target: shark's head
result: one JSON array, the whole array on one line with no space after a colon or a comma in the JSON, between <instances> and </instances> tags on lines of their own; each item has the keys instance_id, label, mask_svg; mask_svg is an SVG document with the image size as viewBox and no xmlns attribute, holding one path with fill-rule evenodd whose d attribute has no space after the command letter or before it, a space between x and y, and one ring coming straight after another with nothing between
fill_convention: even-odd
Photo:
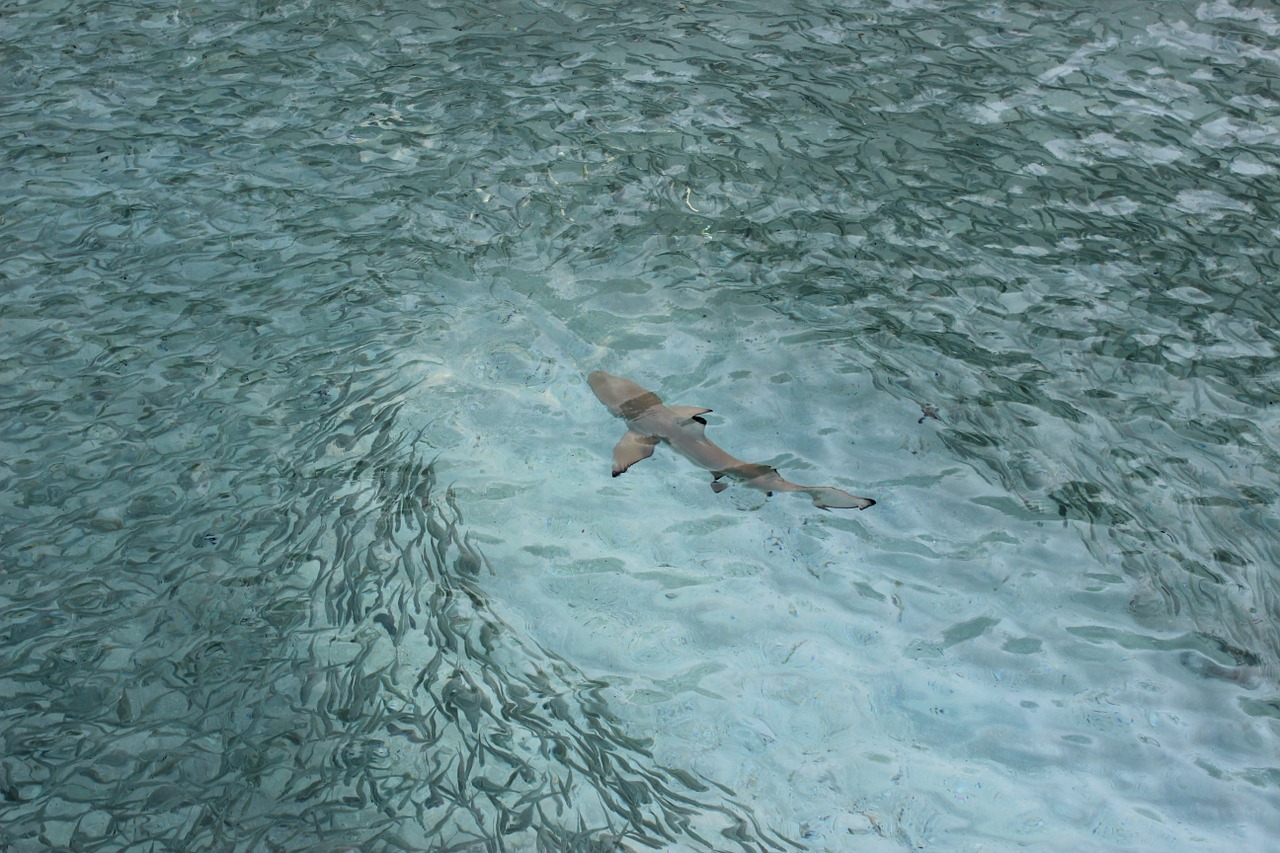
<instances>
[{"instance_id":1,"label":"shark's head","mask_svg":"<svg viewBox=\"0 0 1280 853\"><path fill-rule=\"evenodd\" d=\"M598 398L615 416L631 420L655 405L661 405L661 400L654 394L633 381L597 370L588 375L588 383Z\"/></svg>"}]
</instances>

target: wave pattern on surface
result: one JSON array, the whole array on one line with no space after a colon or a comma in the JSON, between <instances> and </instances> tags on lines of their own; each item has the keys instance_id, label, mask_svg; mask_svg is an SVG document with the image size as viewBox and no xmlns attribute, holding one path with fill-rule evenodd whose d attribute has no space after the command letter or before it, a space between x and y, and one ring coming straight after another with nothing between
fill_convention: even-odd
<instances>
[{"instance_id":1,"label":"wave pattern on surface","mask_svg":"<svg viewBox=\"0 0 1280 853\"><path fill-rule=\"evenodd\" d=\"M786 846L762 826L797 828L814 849L987 846L1262 849L1277 835L1280 482L1276 176L1280 171L1274 13L1224 1L1087 8L956 2L718 2L274 3L43 0L0 14L5 169L0 175L0 678L0 834L16 850L113 849L114 837L162 848L612 845ZM781 502L736 507L664 475L658 459L636 480L594 482L611 444L581 375L597 365L651 383L673 402L748 401L716 428L733 450L753 439L787 471L830 464L882 502L858 519L802 516ZM459 483L471 528L431 483L432 454ZM601 711L606 679L632 705Z\"/></svg>"}]
</instances>

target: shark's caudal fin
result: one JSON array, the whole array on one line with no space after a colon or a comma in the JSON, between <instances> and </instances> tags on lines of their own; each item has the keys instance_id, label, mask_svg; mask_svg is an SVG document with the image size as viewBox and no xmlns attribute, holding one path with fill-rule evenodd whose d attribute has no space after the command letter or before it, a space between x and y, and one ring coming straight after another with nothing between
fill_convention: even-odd
<instances>
[{"instance_id":1,"label":"shark's caudal fin","mask_svg":"<svg viewBox=\"0 0 1280 853\"><path fill-rule=\"evenodd\" d=\"M831 487L811 487L804 490L812 497L814 505L822 509L840 508L865 509L874 505L875 501L868 498L855 496L841 490Z\"/></svg>"}]
</instances>

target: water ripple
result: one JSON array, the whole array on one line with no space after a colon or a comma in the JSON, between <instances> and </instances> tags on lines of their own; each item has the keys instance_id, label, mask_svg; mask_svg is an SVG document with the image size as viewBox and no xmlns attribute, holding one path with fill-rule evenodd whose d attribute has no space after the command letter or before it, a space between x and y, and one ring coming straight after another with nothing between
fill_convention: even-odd
<instances>
[{"instance_id":1,"label":"water ripple","mask_svg":"<svg viewBox=\"0 0 1280 853\"><path fill-rule=\"evenodd\" d=\"M1230 3L1089 9L922 3L864 6L524 1L472 6L312 4L51 3L6 12L0 70L9 80L0 236L0 598L4 603L0 845L22 850L158 846L185 849L599 849L620 845L771 849L801 843L843 850L850 841L936 847L1057 841L1135 846L1135 820L1168 847L1212 837L1246 847L1276 827L1265 809L1280 657L1277 403L1277 128L1275 14ZM587 434L581 373L597 365L645 377L666 392L744 400L736 435L786 439L797 467L831 465L884 493L873 518L789 521L754 507L728 523L693 497L669 500L660 535L633 530L657 509L620 485L572 478L602 451ZM769 668L762 707L794 718L795 738L777 738L743 689L761 670L722 650L734 628L829 662L796 674ZM512 579L528 574L555 592L528 605L554 614L517 631ZM624 582L671 579L653 608L632 613ZM621 649L607 679L575 667L598 646ZM604 627L572 654L549 647L582 623ZM741 777L701 772L721 737ZM608 704L620 695L655 697L656 711ZM435 482L442 470L469 482L455 495ZM864 637L848 657L831 637ZM664 742L693 756L659 761Z\"/></svg>"}]
</instances>

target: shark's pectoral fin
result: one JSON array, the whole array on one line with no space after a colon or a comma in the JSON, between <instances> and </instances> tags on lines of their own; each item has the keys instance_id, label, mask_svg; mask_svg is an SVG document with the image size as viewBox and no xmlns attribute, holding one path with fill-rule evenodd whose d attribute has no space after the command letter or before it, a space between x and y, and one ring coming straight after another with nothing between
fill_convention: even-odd
<instances>
[{"instance_id":1,"label":"shark's pectoral fin","mask_svg":"<svg viewBox=\"0 0 1280 853\"><path fill-rule=\"evenodd\" d=\"M651 456L660 440L656 437L643 435L634 431L628 431L614 448L612 476L616 477L627 470L634 464Z\"/></svg>"}]
</instances>

